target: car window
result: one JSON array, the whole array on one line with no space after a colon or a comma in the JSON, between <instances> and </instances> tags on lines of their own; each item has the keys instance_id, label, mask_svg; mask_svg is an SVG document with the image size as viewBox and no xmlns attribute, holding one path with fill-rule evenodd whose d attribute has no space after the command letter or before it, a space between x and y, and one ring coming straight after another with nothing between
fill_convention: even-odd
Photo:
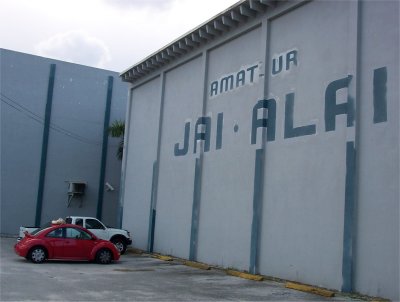
<instances>
[{"instance_id":1,"label":"car window","mask_svg":"<svg viewBox=\"0 0 400 302\"><path fill-rule=\"evenodd\" d=\"M83 226L83 219L79 218L77 218L75 222L76 225L84 227Z\"/></svg>"},{"instance_id":2,"label":"car window","mask_svg":"<svg viewBox=\"0 0 400 302\"><path fill-rule=\"evenodd\" d=\"M47 229L52 226L52 223L50 222L45 223L42 227L41 227L31 232L31 235L35 235L44 230Z\"/></svg>"},{"instance_id":3,"label":"car window","mask_svg":"<svg viewBox=\"0 0 400 302\"><path fill-rule=\"evenodd\" d=\"M66 238L81 239L86 240L90 240L92 237L86 232L82 230L74 228L66 228Z\"/></svg>"},{"instance_id":4,"label":"car window","mask_svg":"<svg viewBox=\"0 0 400 302\"><path fill-rule=\"evenodd\" d=\"M46 237L57 238L62 238L63 236L63 228L59 228L57 229L56 229L50 232L46 235Z\"/></svg>"},{"instance_id":5,"label":"car window","mask_svg":"<svg viewBox=\"0 0 400 302\"><path fill-rule=\"evenodd\" d=\"M86 228L89 229L104 229L104 226L98 221L94 219L86 219Z\"/></svg>"}]
</instances>

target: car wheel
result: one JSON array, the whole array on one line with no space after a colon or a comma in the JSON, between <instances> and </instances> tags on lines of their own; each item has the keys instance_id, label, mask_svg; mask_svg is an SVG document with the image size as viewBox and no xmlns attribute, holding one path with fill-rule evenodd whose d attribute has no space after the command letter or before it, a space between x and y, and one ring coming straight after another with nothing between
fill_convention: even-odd
<instances>
[{"instance_id":1,"label":"car wheel","mask_svg":"<svg viewBox=\"0 0 400 302\"><path fill-rule=\"evenodd\" d=\"M107 264L111 263L112 259L112 254L110 250L106 249L102 249L98 251L96 255L96 261L101 264Z\"/></svg>"},{"instance_id":2,"label":"car wheel","mask_svg":"<svg viewBox=\"0 0 400 302\"><path fill-rule=\"evenodd\" d=\"M119 238L116 238L111 241L116 247L118 251L119 251L121 255L125 253L127 246L124 240Z\"/></svg>"},{"instance_id":3,"label":"car wheel","mask_svg":"<svg viewBox=\"0 0 400 302\"><path fill-rule=\"evenodd\" d=\"M40 247L35 247L30 251L28 259L29 258L33 263L43 263L46 258L46 252L44 248Z\"/></svg>"}]
</instances>

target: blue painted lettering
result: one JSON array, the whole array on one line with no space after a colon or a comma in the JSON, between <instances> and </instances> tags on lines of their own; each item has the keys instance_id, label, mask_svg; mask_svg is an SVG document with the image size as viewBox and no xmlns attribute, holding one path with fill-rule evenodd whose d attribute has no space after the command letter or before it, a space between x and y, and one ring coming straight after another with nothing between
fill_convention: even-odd
<instances>
[{"instance_id":1,"label":"blue painted lettering","mask_svg":"<svg viewBox=\"0 0 400 302\"><path fill-rule=\"evenodd\" d=\"M219 79L211 82L209 90L209 97L215 97L219 95L244 86L258 82L258 76L259 78L258 70L259 64L254 64L252 65L243 67L237 72L223 76Z\"/></svg>"},{"instance_id":2,"label":"blue painted lettering","mask_svg":"<svg viewBox=\"0 0 400 302\"><path fill-rule=\"evenodd\" d=\"M186 122L185 124L184 137L184 144L183 148L179 148L179 143L176 143L174 147L174 155L177 156L182 156L187 154L189 145L189 138L190 126L190 122Z\"/></svg>"},{"instance_id":3,"label":"blue painted lettering","mask_svg":"<svg viewBox=\"0 0 400 302\"><path fill-rule=\"evenodd\" d=\"M225 92L229 90L232 90L233 88L234 79L233 75L229 75L229 76L222 78L220 84L220 93Z\"/></svg>"},{"instance_id":4,"label":"blue painted lettering","mask_svg":"<svg viewBox=\"0 0 400 302\"><path fill-rule=\"evenodd\" d=\"M336 99L336 92L340 89L348 88L348 86L353 76L350 75L345 78L340 79L332 82L327 86L325 93L325 131L334 131L336 126L336 115L347 114L347 127L352 127L354 124L354 108L353 99L348 96L346 103L337 104Z\"/></svg>"},{"instance_id":5,"label":"blue painted lettering","mask_svg":"<svg viewBox=\"0 0 400 302\"><path fill-rule=\"evenodd\" d=\"M294 128L293 124L295 123L293 122L294 116L294 103L295 97L294 99L295 94L294 93L290 93L286 95L285 110L285 119L284 138L290 138L308 135L312 135L316 133L316 125L301 126L299 127Z\"/></svg>"},{"instance_id":6,"label":"blue painted lettering","mask_svg":"<svg viewBox=\"0 0 400 302\"><path fill-rule=\"evenodd\" d=\"M297 51L295 50L293 50L289 52L286 55L286 70L289 70L290 66L290 63L292 63L297 66Z\"/></svg>"},{"instance_id":7,"label":"blue painted lettering","mask_svg":"<svg viewBox=\"0 0 400 302\"><path fill-rule=\"evenodd\" d=\"M278 61L279 63L278 67L277 66L278 63L276 63L277 61L277 59L274 58L272 61L273 61L272 68L272 74L275 75L281 72L282 71L283 61L283 57L281 56L279 56Z\"/></svg>"},{"instance_id":8,"label":"blue painted lettering","mask_svg":"<svg viewBox=\"0 0 400 302\"><path fill-rule=\"evenodd\" d=\"M336 116L345 114L347 118L347 127L354 127L355 113L354 99L347 93L347 101L338 104L337 96L337 92L342 89L348 89L352 79L352 75L347 75L349 76L330 82L325 89L325 110L324 114L325 122L325 131L327 132L336 130ZM263 129L262 135L265 140L270 142L275 140L275 136L277 109L277 105L275 99L271 98L266 100L259 100L254 106L252 111L251 128L251 145L257 144L257 132L259 128ZM374 70L373 83L373 108L374 112L373 123L378 123L387 122L387 68L383 67ZM294 127L294 113L295 93L292 92L285 95L284 134L284 139L316 134L316 124ZM197 153L197 145L200 140L204 143L204 152L210 151L211 129L211 117L208 116L197 119L194 129L194 141L193 153ZM183 147L178 142L174 146L174 156L183 156L187 154L189 149L191 123L186 121L184 131ZM222 149L224 116L222 112L217 114L215 149L218 150ZM258 66L255 65L248 68L240 70L236 75L236 86L243 85L243 82L247 83L247 79L253 80L254 72ZM222 77L220 89L228 90L233 87L234 75ZM297 65L296 51L292 51L287 54L288 69L290 64ZM218 94L219 81L214 81L211 85L211 90L212 94ZM234 132L238 133L239 125L234 124ZM262 117L258 117L260 112L262 112Z\"/></svg>"},{"instance_id":9,"label":"blue painted lettering","mask_svg":"<svg viewBox=\"0 0 400 302\"><path fill-rule=\"evenodd\" d=\"M284 54L280 54L272 58L272 75L276 75L282 72L285 64L285 70L287 71L290 69L291 65L297 66L298 62L297 57L297 50L292 50Z\"/></svg>"},{"instance_id":10,"label":"blue painted lettering","mask_svg":"<svg viewBox=\"0 0 400 302\"><path fill-rule=\"evenodd\" d=\"M243 86L245 83L245 72L246 71L242 70L238 72L236 76L236 87Z\"/></svg>"},{"instance_id":11,"label":"blue painted lettering","mask_svg":"<svg viewBox=\"0 0 400 302\"><path fill-rule=\"evenodd\" d=\"M273 99L266 100L259 100L253 108L252 119L251 144L256 144L257 136L257 129L261 127L267 127L267 141L271 141L275 140L275 135L276 113L276 101ZM258 112L259 108L264 110L267 109L268 114L266 118L264 115L265 111L263 113L263 118L258 118Z\"/></svg>"},{"instance_id":12,"label":"blue painted lettering","mask_svg":"<svg viewBox=\"0 0 400 302\"><path fill-rule=\"evenodd\" d=\"M218 94L218 81L215 81L211 83L210 95L213 96Z\"/></svg>"},{"instance_id":13,"label":"blue painted lettering","mask_svg":"<svg viewBox=\"0 0 400 302\"><path fill-rule=\"evenodd\" d=\"M374 111L373 122L376 123L387 122L387 96L386 98L387 90L386 84L387 82L387 67L383 67L374 70L373 83L373 103Z\"/></svg>"},{"instance_id":14,"label":"blue painted lettering","mask_svg":"<svg viewBox=\"0 0 400 302\"><path fill-rule=\"evenodd\" d=\"M195 126L194 145L194 153L196 153L197 147L197 142L200 141L204 141L204 152L208 152L210 149L210 145L211 125L211 118L209 117L199 117L197 121Z\"/></svg>"}]
</instances>

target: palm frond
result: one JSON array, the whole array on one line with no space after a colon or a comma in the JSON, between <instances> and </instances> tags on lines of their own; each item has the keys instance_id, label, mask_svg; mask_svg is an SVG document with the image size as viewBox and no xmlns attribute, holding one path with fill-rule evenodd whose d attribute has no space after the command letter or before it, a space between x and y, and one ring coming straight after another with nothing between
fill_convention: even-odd
<instances>
[{"instance_id":1,"label":"palm frond","mask_svg":"<svg viewBox=\"0 0 400 302\"><path fill-rule=\"evenodd\" d=\"M109 132L112 137L122 137L124 136L125 128L125 122L121 120L117 120L113 122L109 128Z\"/></svg>"}]
</instances>

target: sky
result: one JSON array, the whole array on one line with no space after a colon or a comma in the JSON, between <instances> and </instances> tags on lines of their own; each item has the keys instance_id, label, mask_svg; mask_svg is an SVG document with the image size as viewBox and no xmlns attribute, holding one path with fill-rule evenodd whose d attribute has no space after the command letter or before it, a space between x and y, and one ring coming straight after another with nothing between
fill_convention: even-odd
<instances>
[{"instance_id":1,"label":"sky","mask_svg":"<svg viewBox=\"0 0 400 302\"><path fill-rule=\"evenodd\" d=\"M0 0L0 48L22 52L79 64L120 72L125 70L197 26L213 17L239 0Z\"/></svg>"}]
</instances>

